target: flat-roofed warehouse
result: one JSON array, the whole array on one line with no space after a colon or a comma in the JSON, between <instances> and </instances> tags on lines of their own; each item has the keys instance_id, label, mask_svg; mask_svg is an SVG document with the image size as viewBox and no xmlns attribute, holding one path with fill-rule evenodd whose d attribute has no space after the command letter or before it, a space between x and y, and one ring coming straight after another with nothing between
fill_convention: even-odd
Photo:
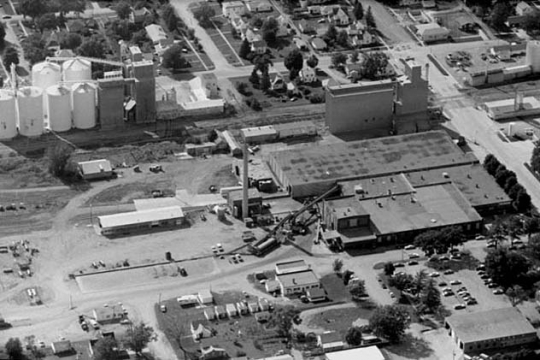
<instances>
[{"instance_id":1,"label":"flat-roofed warehouse","mask_svg":"<svg viewBox=\"0 0 540 360\"><path fill-rule=\"evenodd\" d=\"M181 226L184 222L184 215L181 206L174 206L170 207L159 208L101 216L97 217L98 221L96 226L99 233L106 236L111 236L127 234L159 227L172 227Z\"/></svg>"},{"instance_id":2,"label":"flat-roofed warehouse","mask_svg":"<svg viewBox=\"0 0 540 360\"><path fill-rule=\"evenodd\" d=\"M462 314L450 316L445 319L445 326L454 341L465 353L472 352L479 352L489 349L502 348L533 343L538 340L536 331L529 321L523 316L519 310L513 307L496 309L480 312Z\"/></svg>"},{"instance_id":3,"label":"flat-roofed warehouse","mask_svg":"<svg viewBox=\"0 0 540 360\"><path fill-rule=\"evenodd\" d=\"M269 165L284 188L294 197L298 198L319 195L330 189L338 181L359 179L425 170L477 163L477 159L464 153L460 148L456 146L448 135L440 130L421 133L381 138L322 146L318 145L298 149L281 151L271 153L269 157Z\"/></svg>"}]
</instances>

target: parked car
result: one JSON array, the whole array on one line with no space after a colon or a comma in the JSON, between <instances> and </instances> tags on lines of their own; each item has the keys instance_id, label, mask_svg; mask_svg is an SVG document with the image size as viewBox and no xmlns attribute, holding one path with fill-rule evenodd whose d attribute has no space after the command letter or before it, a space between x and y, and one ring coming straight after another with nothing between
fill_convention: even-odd
<instances>
[{"instance_id":1,"label":"parked car","mask_svg":"<svg viewBox=\"0 0 540 360\"><path fill-rule=\"evenodd\" d=\"M414 265L418 265L419 264L418 261L412 260L408 262L409 267L410 266Z\"/></svg>"},{"instance_id":2,"label":"parked car","mask_svg":"<svg viewBox=\"0 0 540 360\"><path fill-rule=\"evenodd\" d=\"M504 293L502 289L498 288L499 289L496 289L492 291L494 293L492 294L499 295L500 295Z\"/></svg>"},{"instance_id":3,"label":"parked car","mask_svg":"<svg viewBox=\"0 0 540 360\"><path fill-rule=\"evenodd\" d=\"M160 310L162 313L166 313L167 312L167 308L166 305L162 304L161 306L160 304Z\"/></svg>"},{"instance_id":4,"label":"parked car","mask_svg":"<svg viewBox=\"0 0 540 360\"><path fill-rule=\"evenodd\" d=\"M493 283L489 283L488 286L487 284L488 288L497 288L498 286L498 284L491 282Z\"/></svg>"},{"instance_id":5,"label":"parked car","mask_svg":"<svg viewBox=\"0 0 540 360\"><path fill-rule=\"evenodd\" d=\"M444 271L444 274L447 275L453 274L455 272L451 269L448 269Z\"/></svg>"},{"instance_id":6,"label":"parked car","mask_svg":"<svg viewBox=\"0 0 540 360\"><path fill-rule=\"evenodd\" d=\"M464 304L456 304L455 306L454 304L454 309L457 310L465 309L466 307L466 305Z\"/></svg>"},{"instance_id":7,"label":"parked car","mask_svg":"<svg viewBox=\"0 0 540 360\"><path fill-rule=\"evenodd\" d=\"M465 303L468 305L474 305L478 304L477 300L473 298L471 298Z\"/></svg>"},{"instance_id":8,"label":"parked car","mask_svg":"<svg viewBox=\"0 0 540 360\"><path fill-rule=\"evenodd\" d=\"M437 272L433 272L428 275L431 277L437 277L441 275Z\"/></svg>"},{"instance_id":9,"label":"parked car","mask_svg":"<svg viewBox=\"0 0 540 360\"><path fill-rule=\"evenodd\" d=\"M409 253L409 258L412 259L418 258L421 256L417 253L411 253L410 255Z\"/></svg>"},{"instance_id":10,"label":"parked car","mask_svg":"<svg viewBox=\"0 0 540 360\"><path fill-rule=\"evenodd\" d=\"M461 281L456 279L454 280L453 280L449 283L452 285L460 285L461 283Z\"/></svg>"},{"instance_id":11,"label":"parked car","mask_svg":"<svg viewBox=\"0 0 540 360\"><path fill-rule=\"evenodd\" d=\"M484 240L485 238L485 236L481 235L477 235L475 238L475 240Z\"/></svg>"},{"instance_id":12,"label":"parked car","mask_svg":"<svg viewBox=\"0 0 540 360\"><path fill-rule=\"evenodd\" d=\"M448 261L449 259L449 257L445 255L441 256L439 258L440 261Z\"/></svg>"},{"instance_id":13,"label":"parked car","mask_svg":"<svg viewBox=\"0 0 540 360\"><path fill-rule=\"evenodd\" d=\"M406 250L411 250L415 249L415 246L411 244L409 245L407 245L403 248Z\"/></svg>"},{"instance_id":14,"label":"parked car","mask_svg":"<svg viewBox=\"0 0 540 360\"><path fill-rule=\"evenodd\" d=\"M393 264L395 268L403 267L405 266L404 263L395 263Z\"/></svg>"},{"instance_id":15,"label":"parked car","mask_svg":"<svg viewBox=\"0 0 540 360\"><path fill-rule=\"evenodd\" d=\"M440 282L438 285L441 287L447 286L447 283L445 282Z\"/></svg>"},{"instance_id":16,"label":"parked car","mask_svg":"<svg viewBox=\"0 0 540 360\"><path fill-rule=\"evenodd\" d=\"M84 320L80 325L82 330L84 331L88 331L89 329L88 325Z\"/></svg>"}]
</instances>

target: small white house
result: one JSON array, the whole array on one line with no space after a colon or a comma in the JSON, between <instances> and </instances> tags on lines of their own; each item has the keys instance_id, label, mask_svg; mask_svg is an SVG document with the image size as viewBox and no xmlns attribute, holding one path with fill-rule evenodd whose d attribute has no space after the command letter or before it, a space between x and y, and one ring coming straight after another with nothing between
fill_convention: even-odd
<instances>
[{"instance_id":1,"label":"small white house","mask_svg":"<svg viewBox=\"0 0 540 360\"><path fill-rule=\"evenodd\" d=\"M235 305L231 303L232 304L226 304L225 308L227 313L228 317L232 318L233 317L238 316L238 312L236 307Z\"/></svg>"},{"instance_id":2,"label":"small white house","mask_svg":"<svg viewBox=\"0 0 540 360\"><path fill-rule=\"evenodd\" d=\"M350 20L347 14L340 8L339 9L335 14L332 14L328 15L328 21L338 26L345 26L349 25L350 21Z\"/></svg>"},{"instance_id":3,"label":"small white house","mask_svg":"<svg viewBox=\"0 0 540 360\"><path fill-rule=\"evenodd\" d=\"M271 89L276 91L279 90L283 90L285 87L285 82L281 74L277 73L274 78L271 82Z\"/></svg>"},{"instance_id":4,"label":"small white house","mask_svg":"<svg viewBox=\"0 0 540 360\"><path fill-rule=\"evenodd\" d=\"M250 1L246 3L247 9L251 12L257 12L255 13L262 12L271 12L273 9L271 5L268 1L264 0L256 0L254 1Z\"/></svg>"},{"instance_id":5,"label":"small white house","mask_svg":"<svg viewBox=\"0 0 540 360\"><path fill-rule=\"evenodd\" d=\"M267 49L267 46L266 41L263 40L263 39L259 39L254 41L251 43L251 51L255 53L256 54L262 54L266 53Z\"/></svg>"},{"instance_id":6,"label":"small white house","mask_svg":"<svg viewBox=\"0 0 540 360\"><path fill-rule=\"evenodd\" d=\"M198 293L198 299L200 303L204 305L213 304L213 300L214 301L212 293L211 294L210 290L203 290Z\"/></svg>"},{"instance_id":7,"label":"small white house","mask_svg":"<svg viewBox=\"0 0 540 360\"><path fill-rule=\"evenodd\" d=\"M301 80L305 83L312 83L317 81L317 77L314 69L308 66L304 66L300 72L300 76Z\"/></svg>"},{"instance_id":8,"label":"small white house","mask_svg":"<svg viewBox=\"0 0 540 360\"><path fill-rule=\"evenodd\" d=\"M450 31L446 28L441 26L436 23L429 23L416 26L418 36L425 42L432 42L445 40L449 37Z\"/></svg>"},{"instance_id":9,"label":"small white house","mask_svg":"<svg viewBox=\"0 0 540 360\"><path fill-rule=\"evenodd\" d=\"M229 2L224 2L222 5L223 16L228 18L234 16L242 16L246 14L247 13L247 9L243 2L241 1L233 1Z\"/></svg>"}]
</instances>

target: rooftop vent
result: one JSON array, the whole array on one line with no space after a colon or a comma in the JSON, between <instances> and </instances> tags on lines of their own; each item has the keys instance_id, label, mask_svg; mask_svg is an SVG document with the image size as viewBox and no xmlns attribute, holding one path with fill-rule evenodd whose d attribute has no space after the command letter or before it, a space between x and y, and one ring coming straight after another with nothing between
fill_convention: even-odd
<instances>
[{"instance_id":1,"label":"rooftop vent","mask_svg":"<svg viewBox=\"0 0 540 360\"><path fill-rule=\"evenodd\" d=\"M411 203L416 203L416 199L413 197L411 197Z\"/></svg>"},{"instance_id":2,"label":"rooftop vent","mask_svg":"<svg viewBox=\"0 0 540 360\"><path fill-rule=\"evenodd\" d=\"M436 223L438 221L436 219L432 219L430 220L432 223Z\"/></svg>"},{"instance_id":3,"label":"rooftop vent","mask_svg":"<svg viewBox=\"0 0 540 360\"><path fill-rule=\"evenodd\" d=\"M447 172L443 172L442 174L443 178L449 178L450 177L448 173Z\"/></svg>"}]
</instances>

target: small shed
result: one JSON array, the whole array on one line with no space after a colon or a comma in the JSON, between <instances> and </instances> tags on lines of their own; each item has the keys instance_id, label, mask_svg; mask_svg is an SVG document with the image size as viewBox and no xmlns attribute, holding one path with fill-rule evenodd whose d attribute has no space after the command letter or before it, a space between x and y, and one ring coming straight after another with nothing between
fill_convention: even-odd
<instances>
[{"instance_id":1,"label":"small shed","mask_svg":"<svg viewBox=\"0 0 540 360\"><path fill-rule=\"evenodd\" d=\"M74 350L70 341L68 340L65 340L61 341L53 342L51 345L52 350L55 355L67 355L73 352Z\"/></svg>"},{"instance_id":2,"label":"small shed","mask_svg":"<svg viewBox=\"0 0 540 360\"><path fill-rule=\"evenodd\" d=\"M214 308L215 310L216 316L219 320L220 319L227 317L227 312L225 308L226 307L222 305L218 305Z\"/></svg>"},{"instance_id":3,"label":"small shed","mask_svg":"<svg viewBox=\"0 0 540 360\"><path fill-rule=\"evenodd\" d=\"M325 41L322 38L316 37L311 42L312 45L315 50L325 50L327 49L327 45Z\"/></svg>"},{"instance_id":4,"label":"small shed","mask_svg":"<svg viewBox=\"0 0 540 360\"><path fill-rule=\"evenodd\" d=\"M214 309L215 308L209 307L211 308L205 308L203 312L206 319L210 321L213 320L215 320L217 317L216 313Z\"/></svg>"},{"instance_id":5,"label":"small shed","mask_svg":"<svg viewBox=\"0 0 540 360\"><path fill-rule=\"evenodd\" d=\"M313 288L315 289L310 289L306 291L306 293L308 300L312 303L326 301L327 297L326 291L322 288Z\"/></svg>"},{"instance_id":6,"label":"small shed","mask_svg":"<svg viewBox=\"0 0 540 360\"><path fill-rule=\"evenodd\" d=\"M274 293L280 291L280 285L278 281L276 280L268 280L265 284L265 290L269 293Z\"/></svg>"},{"instance_id":7,"label":"small shed","mask_svg":"<svg viewBox=\"0 0 540 360\"><path fill-rule=\"evenodd\" d=\"M270 319L271 315L268 311L263 311L255 314L255 319L259 322L266 322Z\"/></svg>"},{"instance_id":8,"label":"small shed","mask_svg":"<svg viewBox=\"0 0 540 360\"><path fill-rule=\"evenodd\" d=\"M252 314L259 312L259 306L258 302L254 301L249 301L247 305L249 312Z\"/></svg>"},{"instance_id":9,"label":"small shed","mask_svg":"<svg viewBox=\"0 0 540 360\"><path fill-rule=\"evenodd\" d=\"M271 306L268 300L263 298L260 298L258 301L260 310L263 311L269 311Z\"/></svg>"},{"instance_id":10,"label":"small shed","mask_svg":"<svg viewBox=\"0 0 540 360\"><path fill-rule=\"evenodd\" d=\"M208 320L201 319L203 320L195 320L190 323L190 328L192 335L194 341L197 341L203 338L206 338L211 337L212 333L213 332L209 329L209 325Z\"/></svg>"},{"instance_id":11,"label":"small shed","mask_svg":"<svg viewBox=\"0 0 540 360\"><path fill-rule=\"evenodd\" d=\"M249 313L248 309L245 303L241 302L238 302L236 305L238 313L242 315L245 315Z\"/></svg>"},{"instance_id":12,"label":"small shed","mask_svg":"<svg viewBox=\"0 0 540 360\"><path fill-rule=\"evenodd\" d=\"M198 297L199 302L204 305L211 304L215 301L214 300L212 293L209 291L211 290L203 290L199 292L197 297Z\"/></svg>"},{"instance_id":13,"label":"small shed","mask_svg":"<svg viewBox=\"0 0 540 360\"><path fill-rule=\"evenodd\" d=\"M86 180L103 179L112 177L113 171L110 161L105 159L100 159L98 160L86 161L78 163L79 170L82 177Z\"/></svg>"},{"instance_id":14,"label":"small shed","mask_svg":"<svg viewBox=\"0 0 540 360\"><path fill-rule=\"evenodd\" d=\"M229 317L233 317L238 316L238 311L235 305L235 304L230 303L232 304L226 304L225 307L227 314Z\"/></svg>"}]
</instances>

